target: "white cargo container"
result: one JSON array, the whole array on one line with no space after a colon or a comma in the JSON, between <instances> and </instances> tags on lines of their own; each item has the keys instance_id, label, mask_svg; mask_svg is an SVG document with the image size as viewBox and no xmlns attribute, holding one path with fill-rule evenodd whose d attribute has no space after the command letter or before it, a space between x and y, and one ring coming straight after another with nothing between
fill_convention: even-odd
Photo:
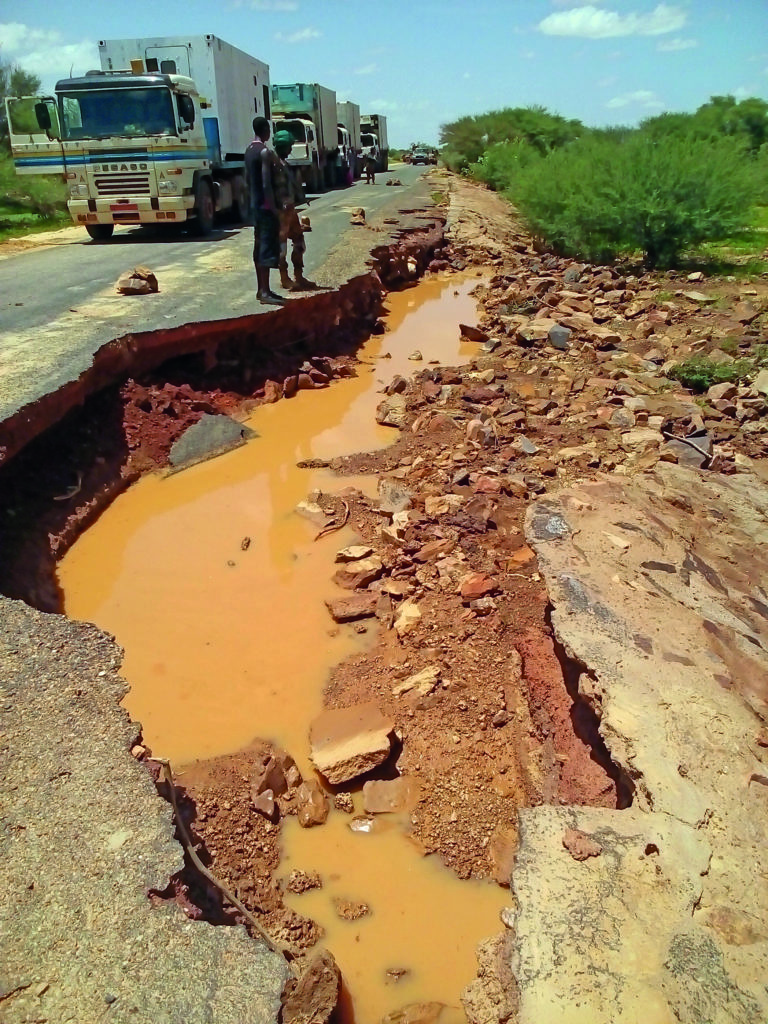
<instances>
[{"instance_id":1,"label":"white cargo container","mask_svg":"<svg viewBox=\"0 0 768 1024\"><path fill-rule=\"evenodd\" d=\"M248 213L243 157L252 135L253 116L270 117L269 67L264 63L212 35L105 40L98 43L102 69L57 82L54 97L31 97L7 100L10 137L17 173L61 173L69 188L68 208L75 223L83 225L94 240L108 240L116 224L177 223L192 220L201 235L212 231L216 212L231 212L240 220Z\"/></svg>"},{"instance_id":2,"label":"white cargo container","mask_svg":"<svg viewBox=\"0 0 768 1024\"><path fill-rule=\"evenodd\" d=\"M314 83L297 83L293 84L276 84L272 86L272 108L275 131L288 129L294 137L294 146L289 159L290 164L300 169L306 187L316 192L332 187L337 177L338 135L335 91Z\"/></svg>"},{"instance_id":3,"label":"white cargo container","mask_svg":"<svg viewBox=\"0 0 768 1024\"><path fill-rule=\"evenodd\" d=\"M350 101L337 102L337 114L339 133L339 147L343 156L342 163L342 173L351 171L353 178L359 178L361 169L361 135L360 126L361 122L359 105Z\"/></svg>"},{"instance_id":4,"label":"white cargo container","mask_svg":"<svg viewBox=\"0 0 768 1024\"><path fill-rule=\"evenodd\" d=\"M381 172L387 171L389 151L387 131L387 121L386 116L379 114L363 114L361 122L362 150L364 155L372 155L376 161L376 169Z\"/></svg>"}]
</instances>

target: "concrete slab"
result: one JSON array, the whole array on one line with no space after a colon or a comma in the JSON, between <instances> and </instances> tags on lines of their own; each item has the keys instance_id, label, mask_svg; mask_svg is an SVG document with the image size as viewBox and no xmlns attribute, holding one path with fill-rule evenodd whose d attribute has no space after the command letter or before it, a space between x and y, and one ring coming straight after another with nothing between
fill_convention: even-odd
<instances>
[{"instance_id":1,"label":"concrete slab","mask_svg":"<svg viewBox=\"0 0 768 1024\"><path fill-rule=\"evenodd\" d=\"M0 1015L4 1023L94 1021L206 1024L271 1024L278 1019L281 992L288 973L284 961L237 927L217 927L189 920L177 904L151 905L147 890L164 888L183 864L182 849L174 839L170 807L159 798L147 770L128 753L137 730L118 703L128 688L117 672L121 653L112 640L92 626L33 611L21 603L0 597L0 697L4 725L0 741L0 784L3 794L0 822Z\"/></svg>"}]
</instances>

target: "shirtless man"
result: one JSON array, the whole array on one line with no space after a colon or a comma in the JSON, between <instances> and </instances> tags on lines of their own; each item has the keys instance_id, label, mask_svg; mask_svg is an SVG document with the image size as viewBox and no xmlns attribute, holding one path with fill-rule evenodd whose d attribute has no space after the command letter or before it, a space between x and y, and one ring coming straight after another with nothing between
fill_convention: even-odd
<instances>
[{"instance_id":1,"label":"shirtless man","mask_svg":"<svg viewBox=\"0 0 768 1024\"><path fill-rule=\"evenodd\" d=\"M270 290L270 270L279 267L279 211L274 189L275 166L276 156L266 145L271 133L270 121L260 116L253 119L254 139L245 152L245 163L251 210L254 227L254 243L253 256L257 279L257 296L261 303L271 305L283 305L285 300Z\"/></svg>"}]
</instances>

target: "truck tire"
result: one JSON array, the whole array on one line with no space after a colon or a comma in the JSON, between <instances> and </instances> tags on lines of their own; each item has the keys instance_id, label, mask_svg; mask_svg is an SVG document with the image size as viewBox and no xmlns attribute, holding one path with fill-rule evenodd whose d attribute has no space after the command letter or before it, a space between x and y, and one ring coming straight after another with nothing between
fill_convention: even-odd
<instances>
[{"instance_id":1,"label":"truck tire","mask_svg":"<svg viewBox=\"0 0 768 1024\"><path fill-rule=\"evenodd\" d=\"M233 201L231 211L231 219L237 223L246 223L249 217L249 211L248 192L246 182L244 176L240 175L236 175L232 180Z\"/></svg>"},{"instance_id":2,"label":"truck tire","mask_svg":"<svg viewBox=\"0 0 768 1024\"><path fill-rule=\"evenodd\" d=\"M112 237L114 230L114 224L86 224L86 231L93 241L102 242L108 241Z\"/></svg>"},{"instance_id":3,"label":"truck tire","mask_svg":"<svg viewBox=\"0 0 768 1024\"><path fill-rule=\"evenodd\" d=\"M209 235L213 230L215 218L215 209L213 195L209 183L205 180L199 180L195 190L195 215L194 230L197 235L202 236Z\"/></svg>"}]
</instances>

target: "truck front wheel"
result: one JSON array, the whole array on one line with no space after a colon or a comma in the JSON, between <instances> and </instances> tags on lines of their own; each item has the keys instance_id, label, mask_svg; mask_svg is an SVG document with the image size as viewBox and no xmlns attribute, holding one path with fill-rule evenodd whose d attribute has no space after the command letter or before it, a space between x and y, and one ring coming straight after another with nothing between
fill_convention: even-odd
<instances>
[{"instance_id":1,"label":"truck front wheel","mask_svg":"<svg viewBox=\"0 0 768 1024\"><path fill-rule=\"evenodd\" d=\"M209 235L214 228L215 210L213 196L210 186L206 180L200 180L197 185L195 192L195 212L196 216L195 227L195 233L201 236Z\"/></svg>"},{"instance_id":2,"label":"truck front wheel","mask_svg":"<svg viewBox=\"0 0 768 1024\"><path fill-rule=\"evenodd\" d=\"M103 242L107 241L112 237L114 229L114 224L85 224L88 235L95 241Z\"/></svg>"}]
</instances>

